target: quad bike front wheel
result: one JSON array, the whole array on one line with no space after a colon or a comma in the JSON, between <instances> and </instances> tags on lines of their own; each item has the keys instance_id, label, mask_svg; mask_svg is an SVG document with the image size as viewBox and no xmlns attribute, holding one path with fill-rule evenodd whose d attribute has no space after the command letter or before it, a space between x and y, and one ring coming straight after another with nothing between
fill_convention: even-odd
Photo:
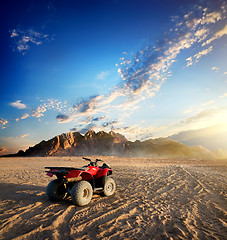
<instances>
[{"instance_id":1,"label":"quad bike front wheel","mask_svg":"<svg viewBox=\"0 0 227 240\"><path fill-rule=\"evenodd\" d=\"M48 195L49 200L54 201L59 201L63 200L66 196L67 194L67 190L65 184L61 181L57 179L56 179L52 181L48 184L48 185L46 189L47 197Z\"/></svg>"},{"instance_id":2,"label":"quad bike front wheel","mask_svg":"<svg viewBox=\"0 0 227 240\"><path fill-rule=\"evenodd\" d=\"M71 196L73 203L79 206L84 206L88 204L91 200L93 195L93 191L92 187L90 183L86 181L80 181L75 183L71 191Z\"/></svg>"},{"instance_id":3,"label":"quad bike front wheel","mask_svg":"<svg viewBox=\"0 0 227 240\"><path fill-rule=\"evenodd\" d=\"M115 181L111 178L110 177L106 177L105 183L104 185L103 194L106 196L110 196L114 194L116 187Z\"/></svg>"}]
</instances>

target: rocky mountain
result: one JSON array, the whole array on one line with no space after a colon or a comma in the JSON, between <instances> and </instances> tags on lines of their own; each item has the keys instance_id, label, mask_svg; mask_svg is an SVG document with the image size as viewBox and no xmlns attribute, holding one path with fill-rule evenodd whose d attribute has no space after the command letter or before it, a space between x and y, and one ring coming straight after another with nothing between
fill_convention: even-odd
<instances>
[{"instance_id":1,"label":"rocky mountain","mask_svg":"<svg viewBox=\"0 0 227 240\"><path fill-rule=\"evenodd\" d=\"M171 139L165 138L151 139L144 141L140 141L138 140L134 142L129 141L122 135L112 131L108 133L101 131L97 133L90 129L84 136L78 132L74 132L64 133L53 138L47 141L43 141L32 147L30 147L25 151L21 150L16 154L12 154L7 156L58 156L99 155L110 155L134 157L143 157L166 158L201 158L210 159L214 157L211 151L199 146L190 147Z\"/></svg>"}]
</instances>

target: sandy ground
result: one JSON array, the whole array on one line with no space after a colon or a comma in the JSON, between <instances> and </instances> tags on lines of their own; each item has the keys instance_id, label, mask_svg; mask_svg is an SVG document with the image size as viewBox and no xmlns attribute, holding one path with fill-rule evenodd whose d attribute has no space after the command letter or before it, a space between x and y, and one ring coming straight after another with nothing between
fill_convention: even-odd
<instances>
[{"instance_id":1,"label":"sandy ground","mask_svg":"<svg viewBox=\"0 0 227 240\"><path fill-rule=\"evenodd\" d=\"M45 189L51 178L45 175L45 166L66 166L81 167L85 162L79 157L54 158L0 158L0 239L112 239L222 239L227 239L227 161L199 161L144 159L127 159L112 157L103 157L104 160L112 165L113 175L117 185L116 193L111 197L105 197L95 194L90 204L84 207L80 207L73 205L70 199L57 203L50 202L46 197Z\"/></svg>"}]
</instances>

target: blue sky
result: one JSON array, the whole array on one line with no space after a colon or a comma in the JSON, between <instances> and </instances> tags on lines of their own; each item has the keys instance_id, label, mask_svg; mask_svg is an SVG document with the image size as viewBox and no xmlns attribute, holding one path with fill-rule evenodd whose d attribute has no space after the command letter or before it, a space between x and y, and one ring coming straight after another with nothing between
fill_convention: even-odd
<instances>
[{"instance_id":1,"label":"blue sky","mask_svg":"<svg viewBox=\"0 0 227 240\"><path fill-rule=\"evenodd\" d=\"M60 1L48 0L14 1L10 0L1 5L1 46L0 131L0 154L11 153L34 145L44 139L47 140L63 132L76 131L83 133L90 129L108 131L112 130L123 134L130 140L173 136L171 137L187 145L201 145L213 150L221 148L227 150L227 26L227 1L193 1L111 0L107 1L89 0Z\"/></svg>"}]
</instances>

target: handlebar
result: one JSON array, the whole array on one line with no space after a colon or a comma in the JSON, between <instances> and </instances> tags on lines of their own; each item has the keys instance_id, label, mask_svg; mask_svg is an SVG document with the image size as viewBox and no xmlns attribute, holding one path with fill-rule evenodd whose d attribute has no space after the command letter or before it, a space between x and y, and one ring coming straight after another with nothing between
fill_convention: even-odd
<instances>
[{"instance_id":1,"label":"handlebar","mask_svg":"<svg viewBox=\"0 0 227 240\"><path fill-rule=\"evenodd\" d=\"M82 157L83 159L90 162L90 164L88 165L93 166L97 166L97 162L100 162L98 161L102 162L104 161L100 159L96 159L94 163L91 159L84 157Z\"/></svg>"},{"instance_id":2,"label":"handlebar","mask_svg":"<svg viewBox=\"0 0 227 240\"><path fill-rule=\"evenodd\" d=\"M88 161L92 162L92 160L88 158L84 157L82 157L83 159ZM97 164L98 161L102 162L104 161L100 159L96 159L95 161Z\"/></svg>"},{"instance_id":3,"label":"handlebar","mask_svg":"<svg viewBox=\"0 0 227 240\"><path fill-rule=\"evenodd\" d=\"M96 159L96 162L101 161L99 162L103 162L104 161L100 159Z\"/></svg>"}]
</instances>

